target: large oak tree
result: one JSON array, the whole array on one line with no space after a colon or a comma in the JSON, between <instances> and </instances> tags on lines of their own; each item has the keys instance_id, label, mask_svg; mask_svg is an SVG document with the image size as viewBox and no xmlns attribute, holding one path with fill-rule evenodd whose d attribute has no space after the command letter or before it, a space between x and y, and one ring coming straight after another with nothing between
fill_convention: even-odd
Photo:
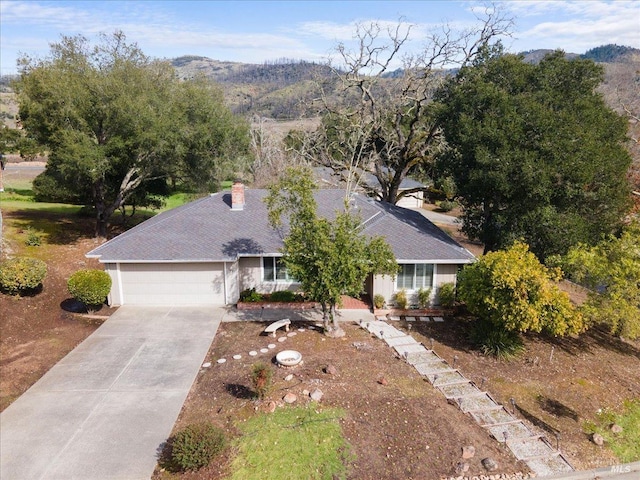
<instances>
[{"instance_id":1,"label":"large oak tree","mask_svg":"<svg viewBox=\"0 0 640 480\"><path fill-rule=\"evenodd\" d=\"M439 93L440 110L438 117L450 149L442 159L441 169L454 178L463 208L463 230L472 238L484 242L486 252L501 249L521 237L541 260L552 254L562 254L579 242L594 244L605 234L614 231L620 224L629 207L629 184L626 177L631 158L625 147L626 121L608 107L596 89L603 77L603 69L589 60L568 60L560 50L547 56L537 65L525 63L519 55L504 55L498 50L486 49L480 62L462 69Z\"/></svg>"},{"instance_id":2,"label":"large oak tree","mask_svg":"<svg viewBox=\"0 0 640 480\"><path fill-rule=\"evenodd\" d=\"M228 112L220 90L203 80L181 82L168 62L151 60L134 44L127 43L124 33L116 32L94 46L83 36L63 37L59 43L53 43L48 56L44 59L20 58L20 79L16 85L18 95L21 121L25 130L50 154L46 170L34 183L36 194L43 197L91 205L96 212L96 235L106 236L110 218L116 210L128 204L148 205L155 195L167 194L167 179L182 180L203 188L210 188L244 167L242 162L248 147L248 125Z\"/></svg>"}]
</instances>

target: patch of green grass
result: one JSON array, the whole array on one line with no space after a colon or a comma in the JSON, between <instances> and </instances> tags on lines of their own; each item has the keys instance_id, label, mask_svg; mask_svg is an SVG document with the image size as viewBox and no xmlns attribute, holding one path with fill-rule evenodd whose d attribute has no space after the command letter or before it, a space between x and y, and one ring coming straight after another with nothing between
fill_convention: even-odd
<instances>
[{"instance_id":1,"label":"patch of green grass","mask_svg":"<svg viewBox=\"0 0 640 480\"><path fill-rule=\"evenodd\" d=\"M165 199L165 201L162 211L172 209L182 205L189 202L193 199L191 193L178 192L180 193L175 193Z\"/></svg>"},{"instance_id":2,"label":"patch of green grass","mask_svg":"<svg viewBox=\"0 0 640 480\"><path fill-rule=\"evenodd\" d=\"M609 447L622 463L626 463L640 460L640 399L632 399L624 402L622 412L618 413L610 409L606 409L598 413L597 417L595 422L585 422L584 429L586 433L600 433ZM610 428L612 424L619 425L624 430L618 434L613 433Z\"/></svg>"},{"instance_id":3,"label":"patch of green grass","mask_svg":"<svg viewBox=\"0 0 640 480\"><path fill-rule=\"evenodd\" d=\"M342 435L339 420L345 415L342 409L325 409L298 407L277 409L274 413L258 415L238 426L243 434L236 442L237 455L231 464L232 480L254 480L341 479L347 478L347 463L353 459L350 447Z\"/></svg>"},{"instance_id":4,"label":"patch of green grass","mask_svg":"<svg viewBox=\"0 0 640 480\"><path fill-rule=\"evenodd\" d=\"M17 202L33 202L33 191L29 188L20 189L16 188L8 188L5 186L4 192L0 192L0 199L3 204L8 201Z\"/></svg>"},{"instance_id":5,"label":"patch of green grass","mask_svg":"<svg viewBox=\"0 0 640 480\"><path fill-rule=\"evenodd\" d=\"M159 211L164 211L172 209L193 201L197 199L209 195L207 194L200 193L182 192L177 192L164 199L164 205Z\"/></svg>"},{"instance_id":6,"label":"patch of green grass","mask_svg":"<svg viewBox=\"0 0 640 480\"><path fill-rule=\"evenodd\" d=\"M5 175L4 181L4 185L5 191L14 190L26 190L30 191L32 187L32 180L28 178L11 178L9 175Z\"/></svg>"},{"instance_id":7,"label":"patch of green grass","mask_svg":"<svg viewBox=\"0 0 640 480\"><path fill-rule=\"evenodd\" d=\"M2 197L2 207L3 211L32 210L36 210L44 212L55 213L67 215L73 215L77 214L81 211L82 207L78 205L74 205L57 203L50 203L30 201L27 202L18 200L6 200Z\"/></svg>"}]
</instances>

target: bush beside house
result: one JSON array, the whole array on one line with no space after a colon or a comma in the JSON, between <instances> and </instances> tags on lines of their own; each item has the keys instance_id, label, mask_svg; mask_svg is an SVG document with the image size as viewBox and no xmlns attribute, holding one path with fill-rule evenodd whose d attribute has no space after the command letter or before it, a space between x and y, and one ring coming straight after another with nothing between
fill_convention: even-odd
<instances>
[{"instance_id":1,"label":"bush beside house","mask_svg":"<svg viewBox=\"0 0 640 480\"><path fill-rule=\"evenodd\" d=\"M73 298L83 303L88 307L100 305L104 302L111 288L112 281L110 276L103 270L88 269L75 272L69 279L67 284L69 292Z\"/></svg>"}]
</instances>

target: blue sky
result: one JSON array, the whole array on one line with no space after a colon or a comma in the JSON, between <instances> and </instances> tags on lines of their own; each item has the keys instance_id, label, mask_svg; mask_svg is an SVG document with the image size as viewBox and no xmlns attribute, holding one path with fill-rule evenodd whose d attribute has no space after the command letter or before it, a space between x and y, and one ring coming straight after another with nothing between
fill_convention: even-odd
<instances>
[{"instance_id":1,"label":"blue sky","mask_svg":"<svg viewBox=\"0 0 640 480\"><path fill-rule=\"evenodd\" d=\"M68 35L82 34L93 40L98 34L121 30L147 54L155 57L170 58L188 54L205 56L219 60L259 63L284 57L289 58L322 61L331 55L337 42L351 42L356 23L379 22L383 25L395 25L400 18L413 25L411 48L417 52L424 43L429 31L446 22L458 29L467 28L477 22L473 13L485 4L468 1L257 1L46 1L32 0L24 1L0 0L0 73L16 73L16 60L21 53L39 57L47 54L50 43L59 40L61 34ZM503 41L508 50L515 52L540 48L561 48L569 52L582 53L595 46L610 43L640 47L640 1L603 1L597 0L565 1L515 0L495 3L515 20L512 37Z\"/></svg>"}]
</instances>

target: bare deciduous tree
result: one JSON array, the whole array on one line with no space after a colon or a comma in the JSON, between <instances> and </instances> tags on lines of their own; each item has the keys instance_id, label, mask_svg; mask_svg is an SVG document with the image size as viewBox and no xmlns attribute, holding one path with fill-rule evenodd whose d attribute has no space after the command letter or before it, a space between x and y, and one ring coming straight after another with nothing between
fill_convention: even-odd
<instances>
[{"instance_id":1,"label":"bare deciduous tree","mask_svg":"<svg viewBox=\"0 0 640 480\"><path fill-rule=\"evenodd\" d=\"M250 169L253 179L253 186L257 188L265 188L280 179L287 167L307 165L305 138L301 135L301 142L298 148L287 147L283 134L279 132L275 121L258 116L252 118L250 134L250 146L254 159Z\"/></svg>"},{"instance_id":2,"label":"bare deciduous tree","mask_svg":"<svg viewBox=\"0 0 640 480\"><path fill-rule=\"evenodd\" d=\"M406 53L412 29L411 25L400 22L393 28L386 28L378 23L358 26L354 36L358 47L350 51L343 43L337 46L337 58L332 61L333 71L338 82L338 95L329 96L323 88L319 100L324 123L314 134L315 150L310 153L315 163L328 167L342 176L349 191L362 183L363 175L367 172L374 175L380 184L375 186L381 199L395 204L403 196L419 190L399 190L401 183L408 175L421 172L429 176L436 154L445 146L440 129L430 112L431 98L450 68L458 68L473 62L482 47L490 44L509 34L513 21L496 8L488 7L478 18L477 27L457 32L448 25L429 35L421 53L416 55ZM391 71L398 64L403 65L399 70Z\"/></svg>"}]
</instances>

